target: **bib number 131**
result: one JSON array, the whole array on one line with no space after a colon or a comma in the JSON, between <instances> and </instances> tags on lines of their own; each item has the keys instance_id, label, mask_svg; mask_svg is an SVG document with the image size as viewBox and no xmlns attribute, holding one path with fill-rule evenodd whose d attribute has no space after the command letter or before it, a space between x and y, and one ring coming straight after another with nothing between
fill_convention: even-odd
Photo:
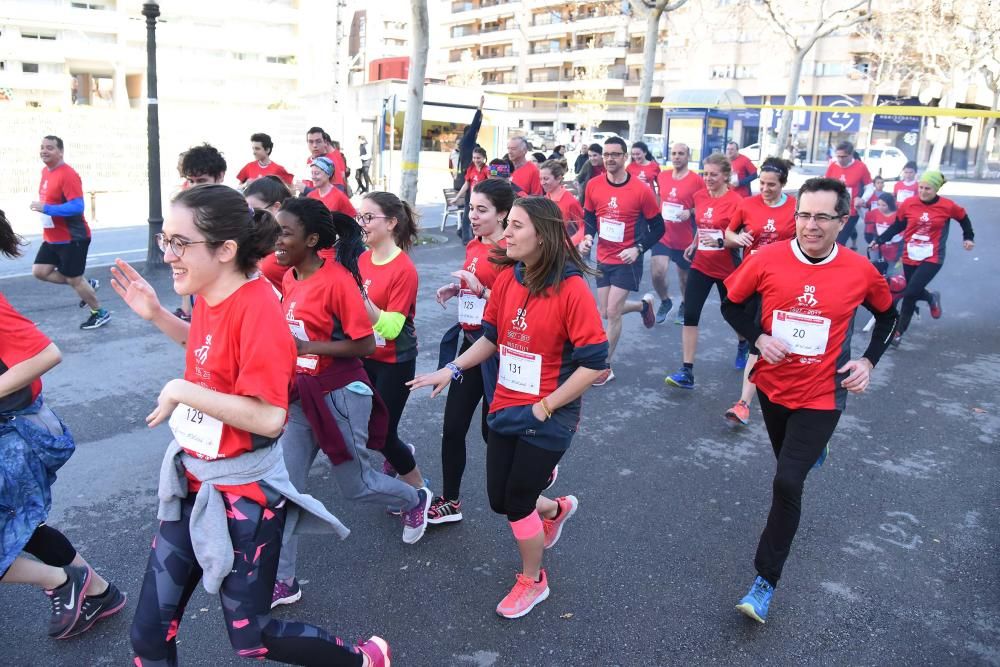
<instances>
[{"instance_id":1,"label":"bib number 131","mask_svg":"<svg viewBox=\"0 0 1000 667\"><path fill-rule=\"evenodd\" d=\"M524 352L501 345L500 350L499 384L511 390L536 396L540 394L540 383L542 363L542 355Z\"/></svg>"}]
</instances>

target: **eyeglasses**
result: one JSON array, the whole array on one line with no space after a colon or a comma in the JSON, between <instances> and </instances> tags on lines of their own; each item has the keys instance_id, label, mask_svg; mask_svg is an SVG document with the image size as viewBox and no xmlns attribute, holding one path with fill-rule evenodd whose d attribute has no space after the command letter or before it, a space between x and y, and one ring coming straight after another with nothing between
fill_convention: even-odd
<instances>
[{"instance_id":1,"label":"eyeglasses","mask_svg":"<svg viewBox=\"0 0 1000 667\"><path fill-rule=\"evenodd\" d=\"M181 258L183 255L187 246L199 244L210 244L214 242L208 240L198 241L191 241L176 236L168 239L164 233L158 233L155 237L156 242L161 252L165 254L168 247L176 257Z\"/></svg>"},{"instance_id":2,"label":"eyeglasses","mask_svg":"<svg viewBox=\"0 0 1000 667\"><path fill-rule=\"evenodd\" d=\"M800 222L808 222L810 219L822 224L837 220L845 216L825 214L822 213L818 214L814 214L803 212L796 212L794 215L795 219Z\"/></svg>"},{"instance_id":3,"label":"eyeglasses","mask_svg":"<svg viewBox=\"0 0 1000 667\"><path fill-rule=\"evenodd\" d=\"M355 216L355 220L360 225L366 226L372 223L373 220L377 218L387 219L391 216L380 215L376 215L371 213L367 213L363 214L359 214Z\"/></svg>"},{"instance_id":4,"label":"eyeglasses","mask_svg":"<svg viewBox=\"0 0 1000 667\"><path fill-rule=\"evenodd\" d=\"M603 154L603 158L619 159L623 158L625 154L622 152L609 152L605 151Z\"/></svg>"}]
</instances>

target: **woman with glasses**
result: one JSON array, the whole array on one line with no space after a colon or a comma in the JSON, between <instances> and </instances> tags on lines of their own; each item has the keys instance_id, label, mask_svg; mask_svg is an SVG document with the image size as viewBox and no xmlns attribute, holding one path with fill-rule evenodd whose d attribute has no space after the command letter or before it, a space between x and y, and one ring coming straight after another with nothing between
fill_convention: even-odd
<instances>
[{"instance_id":1,"label":"woman with glasses","mask_svg":"<svg viewBox=\"0 0 1000 667\"><path fill-rule=\"evenodd\" d=\"M759 194L742 200L725 233L725 243L727 247L742 250L744 260L763 247L773 243L794 238L796 198L781 192L787 183L789 171L793 165L790 161L770 156L762 163L759 173ZM748 425L750 418L750 408L756 388L748 377L759 356L753 350L748 356L743 378L741 397L725 414L726 419L736 424Z\"/></svg>"},{"instance_id":2,"label":"woman with glasses","mask_svg":"<svg viewBox=\"0 0 1000 667\"><path fill-rule=\"evenodd\" d=\"M292 196L286 184L276 175L267 175L252 181L244 188L243 193L249 205L256 209L265 210L275 216L285 200ZM259 263L258 267L263 275L277 287L281 287L284 276L288 269L287 265L283 266L279 263L272 252L263 258Z\"/></svg>"},{"instance_id":3,"label":"woman with glasses","mask_svg":"<svg viewBox=\"0 0 1000 667\"><path fill-rule=\"evenodd\" d=\"M356 210L345 193L332 182L335 166L329 158L322 156L313 159L310 168L314 189L309 191L307 197L321 201L331 212L340 212L352 217L356 216Z\"/></svg>"},{"instance_id":4,"label":"woman with glasses","mask_svg":"<svg viewBox=\"0 0 1000 667\"><path fill-rule=\"evenodd\" d=\"M406 383L414 378L417 352L417 341L414 322L418 285L418 271L407 253L419 235L415 214L408 203L390 192L369 192L363 197L357 219L363 230L368 250L359 258L359 270L363 279L362 291L369 320L373 328L376 347L374 352L365 358L364 367L388 411L388 426L385 444L382 452L386 460L383 471L390 476L398 476L421 493L422 519L425 524L432 497L414 457L414 447L403 443L398 434L398 427L409 393Z\"/></svg>"},{"instance_id":5,"label":"woman with glasses","mask_svg":"<svg viewBox=\"0 0 1000 667\"><path fill-rule=\"evenodd\" d=\"M158 524L132 626L131 641L138 665L178 665L177 632L186 606L199 581L210 594L219 594L229 640L238 656L302 665L323 664L363 667L389 665L389 649L384 640L375 637L355 648L315 626L273 618L269 612L286 519L291 531L331 532L345 538L349 531L314 498L299 492L289 481L278 439L286 420L290 385L298 355L278 298L268 282L254 278L258 261L273 249L280 228L269 212L250 208L241 194L225 185L195 186L175 197L158 240L172 273L175 292L198 295L190 325L163 309L153 288L128 264L120 259L112 269L112 287L141 318L150 321L187 351L184 377L167 382L146 422L151 428L167 421L175 437L168 447L160 470Z\"/></svg>"}]
</instances>

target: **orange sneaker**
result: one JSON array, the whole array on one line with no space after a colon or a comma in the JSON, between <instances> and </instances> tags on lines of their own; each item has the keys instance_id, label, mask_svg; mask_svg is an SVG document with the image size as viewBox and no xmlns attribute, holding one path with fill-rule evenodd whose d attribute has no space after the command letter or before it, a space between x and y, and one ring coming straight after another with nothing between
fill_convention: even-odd
<instances>
[{"instance_id":1,"label":"orange sneaker","mask_svg":"<svg viewBox=\"0 0 1000 667\"><path fill-rule=\"evenodd\" d=\"M546 572L543 568L540 572L540 581L536 582L520 573L516 574L516 583L509 593L499 604L496 609L497 613L501 616L510 619L519 618L526 615L539 603L545 600L549 595L549 591Z\"/></svg>"},{"instance_id":2,"label":"orange sneaker","mask_svg":"<svg viewBox=\"0 0 1000 667\"><path fill-rule=\"evenodd\" d=\"M570 495L555 499L559 506L561 512L553 519L543 519L544 544L544 548L548 549L555 545L559 539L564 522L574 514L578 507L578 499L574 496Z\"/></svg>"},{"instance_id":3,"label":"orange sneaker","mask_svg":"<svg viewBox=\"0 0 1000 667\"><path fill-rule=\"evenodd\" d=\"M725 414L725 418L731 422L744 425L748 425L750 420L750 409L748 404L742 400L740 400L729 409Z\"/></svg>"}]
</instances>

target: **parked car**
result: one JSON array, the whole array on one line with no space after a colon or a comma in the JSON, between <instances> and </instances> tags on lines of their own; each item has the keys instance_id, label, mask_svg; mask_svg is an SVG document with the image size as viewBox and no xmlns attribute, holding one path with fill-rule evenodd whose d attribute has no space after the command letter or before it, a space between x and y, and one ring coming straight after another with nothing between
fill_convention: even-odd
<instances>
[{"instance_id":1,"label":"parked car","mask_svg":"<svg viewBox=\"0 0 1000 667\"><path fill-rule=\"evenodd\" d=\"M596 132L591 135L591 139L590 143L594 143L603 144L608 138L615 137L621 137L617 133L609 131L605 132Z\"/></svg>"},{"instance_id":2,"label":"parked car","mask_svg":"<svg viewBox=\"0 0 1000 667\"><path fill-rule=\"evenodd\" d=\"M902 170L908 159L901 150L893 146L876 145L858 151L862 160L868 168L872 176L880 175L887 180L894 180L898 179Z\"/></svg>"},{"instance_id":3,"label":"parked car","mask_svg":"<svg viewBox=\"0 0 1000 667\"><path fill-rule=\"evenodd\" d=\"M660 134L643 134L642 141L647 144L656 161L661 164L664 163L667 156L667 151L665 145L664 135Z\"/></svg>"},{"instance_id":4,"label":"parked car","mask_svg":"<svg viewBox=\"0 0 1000 667\"><path fill-rule=\"evenodd\" d=\"M752 162L757 163L761 160L761 147L760 143L754 143L740 149L739 153L750 159Z\"/></svg>"}]
</instances>

